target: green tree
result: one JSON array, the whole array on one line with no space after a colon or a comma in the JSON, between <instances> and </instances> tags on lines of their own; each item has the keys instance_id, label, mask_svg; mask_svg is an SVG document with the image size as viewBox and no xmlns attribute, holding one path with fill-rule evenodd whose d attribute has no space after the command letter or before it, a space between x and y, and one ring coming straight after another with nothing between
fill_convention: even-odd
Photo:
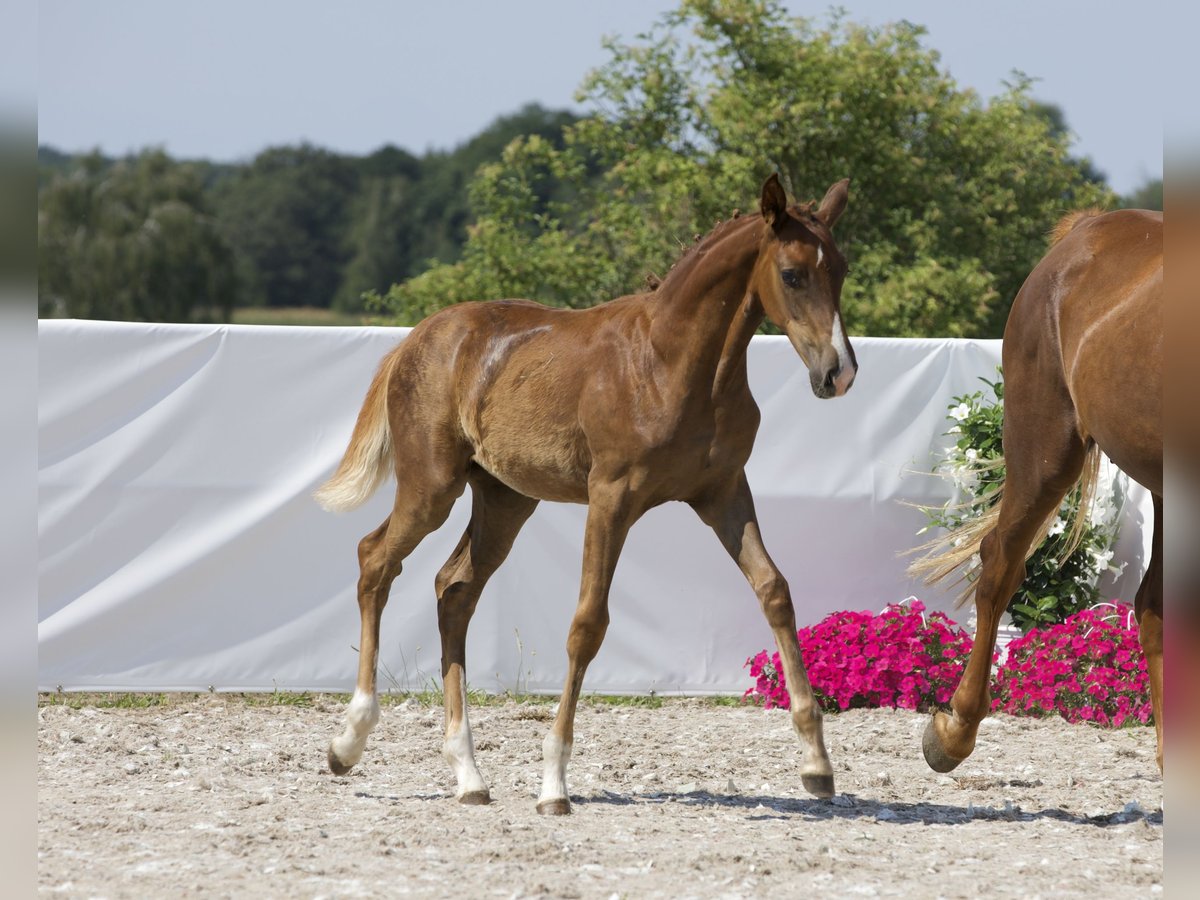
<instances>
[{"instance_id":1,"label":"green tree","mask_svg":"<svg viewBox=\"0 0 1200 900\"><path fill-rule=\"evenodd\" d=\"M695 234L706 232L736 204L752 209L763 178L777 169L801 199L816 196L839 177L852 177L852 197L837 234L852 267L842 295L847 325L859 334L998 336L1013 295L1046 248L1044 234L1067 209L1114 200L1089 167L1068 155L1068 138L1029 96L1029 81L1018 75L1002 94L985 103L972 91L959 88L922 41L923 29L905 22L875 28L850 23L835 14L824 28L790 16L775 0L686 0L635 45L609 43L610 61L586 78L579 95L597 111L566 129L561 148L537 136L513 140L499 162L482 166L468 191L476 217L460 259L395 286L376 301L399 321L409 322L453 301L521 295L560 305L587 306L636 289L648 273L665 271ZM559 185L549 202L544 187Z\"/></svg>"},{"instance_id":2,"label":"green tree","mask_svg":"<svg viewBox=\"0 0 1200 900\"><path fill-rule=\"evenodd\" d=\"M1122 198L1121 205L1127 208L1158 210L1163 210L1163 178L1149 179L1127 196Z\"/></svg>"},{"instance_id":3,"label":"green tree","mask_svg":"<svg viewBox=\"0 0 1200 900\"><path fill-rule=\"evenodd\" d=\"M176 163L159 149L113 163L94 153L51 175L39 195L39 314L149 321L185 321L217 315L228 317L238 291L232 254L209 211L200 174L194 166Z\"/></svg>"},{"instance_id":4,"label":"green tree","mask_svg":"<svg viewBox=\"0 0 1200 900\"><path fill-rule=\"evenodd\" d=\"M238 254L240 269L247 279L251 303L280 307L330 307L341 283L343 271L350 255L346 241L350 207L360 183L355 160L307 144L270 148L257 155L252 163L214 186L214 202L224 233Z\"/></svg>"},{"instance_id":5,"label":"green tree","mask_svg":"<svg viewBox=\"0 0 1200 900\"><path fill-rule=\"evenodd\" d=\"M423 224L415 214L413 201L420 164L410 156L416 166L411 173L394 168L363 175L361 187L351 207L346 238L349 256L334 303L338 309L357 312L363 308L362 296L367 292L414 274L416 248L422 244ZM380 168L372 165L370 156L361 168L367 173Z\"/></svg>"}]
</instances>

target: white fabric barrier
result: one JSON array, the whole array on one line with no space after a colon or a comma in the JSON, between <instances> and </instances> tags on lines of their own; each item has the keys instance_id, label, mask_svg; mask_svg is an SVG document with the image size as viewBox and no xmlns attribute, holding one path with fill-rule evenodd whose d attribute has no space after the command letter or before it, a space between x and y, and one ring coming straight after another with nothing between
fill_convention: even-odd
<instances>
[{"instance_id":1,"label":"white fabric barrier","mask_svg":"<svg viewBox=\"0 0 1200 900\"><path fill-rule=\"evenodd\" d=\"M403 329L153 325L43 320L39 332L39 687L43 690L351 690L357 665L356 542L388 515L394 485L388 483L366 506L342 517L323 512L309 496L338 463L377 361L407 332ZM750 345L749 374L763 420L748 470L766 545L791 584L800 625L840 609L877 609L915 593L932 607L950 610L947 595L910 582L898 553L916 544L924 515L904 503L941 503L950 491L944 480L924 476L945 438L950 397L982 388L977 376L994 377L999 341L855 339L861 372L846 397L822 402L811 394L807 372L785 339L759 336ZM610 596L611 626L584 689L608 693L741 692L749 685L744 660L772 642L752 592L709 530L683 504L670 504L646 514L628 537ZM578 588L585 507L543 503L484 593L468 637L468 679L474 689L558 692L565 670L565 640ZM392 591L381 632L380 689L420 689L438 681L440 655L432 581L466 526L470 498L462 497L445 525L410 556ZM1104 594L1132 600L1147 557L1149 510L1146 492L1134 488L1117 557L1129 563L1123 578Z\"/></svg>"}]
</instances>

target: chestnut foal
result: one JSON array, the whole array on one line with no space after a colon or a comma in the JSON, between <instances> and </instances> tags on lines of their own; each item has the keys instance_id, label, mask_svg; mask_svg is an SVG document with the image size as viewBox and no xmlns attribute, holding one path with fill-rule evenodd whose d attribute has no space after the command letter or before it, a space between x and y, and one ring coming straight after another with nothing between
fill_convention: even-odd
<instances>
[{"instance_id":1,"label":"chestnut foal","mask_svg":"<svg viewBox=\"0 0 1200 900\"><path fill-rule=\"evenodd\" d=\"M461 303L426 318L384 359L367 393L345 455L333 477L315 495L327 510L348 510L362 503L392 473L398 478L394 507L388 518L359 544L360 669L344 732L333 740L327 757L332 771L342 775L358 762L379 714L376 685L379 623L392 583L412 549L442 524L467 483L472 491L472 518L459 544L436 578L446 729L443 752L457 780L457 798L464 803L488 803L489 791L476 766L466 707L465 646L468 624L487 579L505 559L519 530L541 499L588 504L579 602L568 635L566 680L556 717L543 745L544 777L537 809L551 815L571 812L566 779L575 712L587 666L601 645L609 620L606 599L628 529L648 510L667 501L686 501L713 530L754 589L778 646L790 694L792 719L802 746L801 779L811 794L826 798L834 794L834 775L823 740L822 719L801 660L790 588L763 546L744 469L761 419L747 384L747 345L765 316L783 330L808 368L816 397L840 397L854 382L857 364L840 317L840 294L847 267L830 232L848 202L848 179L832 185L819 205L790 206L774 174L761 188L761 214L727 220L685 253L655 290L581 310L554 309L524 300Z\"/></svg>"}]
</instances>

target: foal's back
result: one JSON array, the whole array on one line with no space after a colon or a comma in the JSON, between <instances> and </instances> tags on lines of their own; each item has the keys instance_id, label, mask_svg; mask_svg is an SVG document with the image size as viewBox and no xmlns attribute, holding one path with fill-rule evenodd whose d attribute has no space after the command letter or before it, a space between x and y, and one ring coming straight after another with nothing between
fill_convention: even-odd
<instances>
[{"instance_id":1,"label":"foal's back","mask_svg":"<svg viewBox=\"0 0 1200 900\"><path fill-rule=\"evenodd\" d=\"M539 499L574 502L587 502L587 479L596 445L605 443L604 422L613 419L642 393L639 376L648 347L647 295L632 295L584 310L559 309L520 299L456 304L424 320L397 349L389 406L395 430L416 426L432 429L514 490Z\"/></svg>"}]
</instances>

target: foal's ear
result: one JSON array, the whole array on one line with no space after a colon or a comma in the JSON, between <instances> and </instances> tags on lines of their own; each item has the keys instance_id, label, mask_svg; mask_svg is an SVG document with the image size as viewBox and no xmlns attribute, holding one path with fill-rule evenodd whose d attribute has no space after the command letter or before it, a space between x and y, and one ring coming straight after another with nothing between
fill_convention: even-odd
<instances>
[{"instance_id":1,"label":"foal's ear","mask_svg":"<svg viewBox=\"0 0 1200 900\"><path fill-rule=\"evenodd\" d=\"M828 190L815 214L830 230L846 208L850 180L846 178L832 185Z\"/></svg>"},{"instance_id":2,"label":"foal's ear","mask_svg":"<svg viewBox=\"0 0 1200 900\"><path fill-rule=\"evenodd\" d=\"M787 201L786 193L783 188L776 173L772 173L765 182L762 188L760 207L765 223L776 228L782 225L785 220Z\"/></svg>"}]
</instances>

